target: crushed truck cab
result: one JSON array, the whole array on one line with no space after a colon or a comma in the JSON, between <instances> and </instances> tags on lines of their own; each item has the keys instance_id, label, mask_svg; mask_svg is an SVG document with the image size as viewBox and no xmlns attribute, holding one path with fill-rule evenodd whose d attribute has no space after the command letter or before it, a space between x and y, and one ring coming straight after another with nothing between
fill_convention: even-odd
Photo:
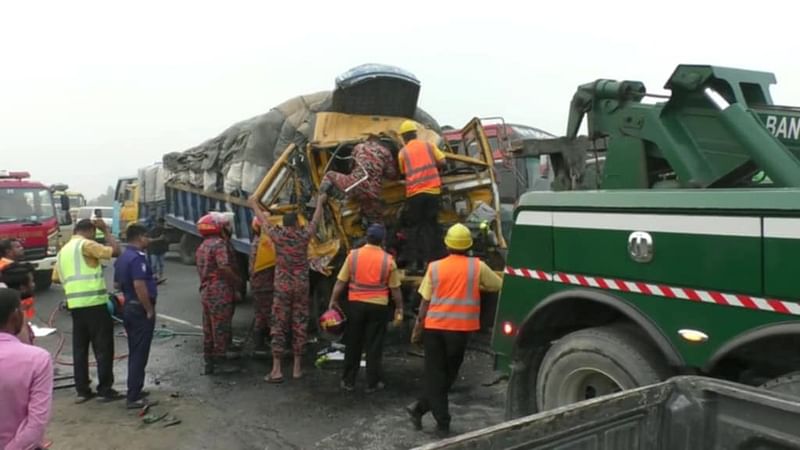
<instances>
[{"instance_id":1,"label":"crushed truck cab","mask_svg":"<svg viewBox=\"0 0 800 450\"><path fill-rule=\"evenodd\" d=\"M298 212L303 222L310 218L315 197L324 174L330 169L347 174L357 162L352 161L350 154L354 146L374 135L393 153L393 163L397 165L397 153L403 145L397 130L405 118L334 113L318 113L313 137L305 147L289 146L271 168L257 189L254 195L261 205L273 212L272 220L279 224L283 213ZM459 154L443 148L448 167L441 170L442 184L442 199L439 219L442 229L457 222L465 222L473 232L476 244L473 252L501 271L503 266L505 243L500 231L499 200L493 172L493 160L490 147L479 121L475 118L462 131L468 143ZM314 270L325 275L334 275L349 250L358 244L365 234L365 226L360 215L359 205L342 194L330 197L325 207L324 220L310 246L309 252ZM384 220L388 230L387 249L396 255L402 254L401 211L406 198L403 180L383 180ZM419 125L421 138L434 145L442 145L438 134ZM404 276L404 286L411 288L419 284L420 276ZM488 226L480 227L488 212ZM491 315L494 311L487 310L486 314Z\"/></svg>"},{"instance_id":2,"label":"crushed truck cab","mask_svg":"<svg viewBox=\"0 0 800 450\"><path fill-rule=\"evenodd\" d=\"M667 84L673 95L652 105L641 102L648 94L641 83L600 80L580 87L573 99L567 137L548 142L532 142L525 151L551 154L558 192L532 192L522 196L517 208L493 338L498 367L511 372L507 404L509 416L518 416L652 383L677 374L702 374L800 394L800 358L795 350L800 342L800 314L793 261L800 250L800 164L797 145L770 129L769 110L796 115L796 109L772 106L768 90L771 74L705 66L679 66ZM588 137L576 137L582 117L588 117Z\"/></svg>"}]
</instances>

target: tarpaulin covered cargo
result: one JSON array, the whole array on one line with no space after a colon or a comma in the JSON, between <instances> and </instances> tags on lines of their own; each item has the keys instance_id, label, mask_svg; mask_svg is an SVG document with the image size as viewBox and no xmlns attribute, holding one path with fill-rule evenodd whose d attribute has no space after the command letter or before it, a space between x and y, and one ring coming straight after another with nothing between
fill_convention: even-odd
<instances>
[{"instance_id":1,"label":"tarpaulin covered cargo","mask_svg":"<svg viewBox=\"0 0 800 450\"><path fill-rule=\"evenodd\" d=\"M419 90L419 82L413 75L399 68L377 64L366 64L355 68L337 78L335 91L324 91L294 97L280 104L263 114L234 124L219 135L197 146L182 152L167 153L163 158L163 165L170 175L167 181L177 181L211 192L222 192L235 195L246 195L253 192L275 160L292 143L301 146L307 144L313 133L316 115L320 112L341 112L356 114L409 117L437 131L439 127L434 119L416 106Z\"/></svg>"}]
</instances>

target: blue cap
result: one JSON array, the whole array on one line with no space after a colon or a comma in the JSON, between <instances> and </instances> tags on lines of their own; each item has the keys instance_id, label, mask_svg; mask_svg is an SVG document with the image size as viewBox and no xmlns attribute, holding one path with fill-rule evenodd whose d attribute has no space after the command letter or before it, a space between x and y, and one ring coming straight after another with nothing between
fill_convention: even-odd
<instances>
[{"instance_id":1,"label":"blue cap","mask_svg":"<svg viewBox=\"0 0 800 450\"><path fill-rule=\"evenodd\" d=\"M373 224L368 227L367 232L367 237L372 240L383 240L385 236L385 229L383 225L379 224Z\"/></svg>"}]
</instances>

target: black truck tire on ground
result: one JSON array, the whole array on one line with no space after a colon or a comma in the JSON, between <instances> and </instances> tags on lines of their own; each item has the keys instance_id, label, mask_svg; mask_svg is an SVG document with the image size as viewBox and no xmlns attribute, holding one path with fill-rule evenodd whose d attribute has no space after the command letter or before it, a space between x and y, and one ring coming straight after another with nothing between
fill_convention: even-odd
<instances>
[{"instance_id":1,"label":"black truck tire on ground","mask_svg":"<svg viewBox=\"0 0 800 450\"><path fill-rule=\"evenodd\" d=\"M186 265L195 265L195 253L201 242L200 238L197 237L190 234L185 233L180 237L179 248L179 253L181 262Z\"/></svg>"},{"instance_id":2,"label":"black truck tire on ground","mask_svg":"<svg viewBox=\"0 0 800 450\"><path fill-rule=\"evenodd\" d=\"M760 386L761 388L800 399L800 371L796 371L771 380Z\"/></svg>"},{"instance_id":3,"label":"black truck tire on ground","mask_svg":"<svg viewBox=\"0 0 800 450\"><path fill-rule=\"evenodd\" d=\"M539 367L536 385L536 395L538 410L543 411L579 401L659 382L669 377L670 369L660 352L653 346L649 344L644 336L624 325L585 329L571 333L558 340L547 352Z\"/></svg>"},{"instance_id":4,"label":"black truck tire on ground","mask_svg":"<svg viewBox=\"0 0 800 450\"><path fill-rule=\"evenodd\" d=\"M52 270L44 270L40 271L34 271L34 277L35 289L38 291L43 291L47 290L51 287L52 281Z\"/></svg>"}]
</instances>

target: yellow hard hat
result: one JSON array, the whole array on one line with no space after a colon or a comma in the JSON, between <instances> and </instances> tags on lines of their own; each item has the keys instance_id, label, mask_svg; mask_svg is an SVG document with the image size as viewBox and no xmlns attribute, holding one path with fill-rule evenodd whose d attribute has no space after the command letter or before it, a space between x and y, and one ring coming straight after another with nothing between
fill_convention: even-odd
<instances>
[{"instance_id":1,"label":"yellow hard hat","mask_svg":"<svg viewBox=\"0 0 800 450\"><path fill-rule=\"evenodd\" d=\"M414 121L410 120L405 120L401 125L399 131L401 135L412 132L416 132L418 129L417 125Z\"/></svg>"},{"instance_id":2,"label":"yellow hard hat","mask_svg":"<svg viewBox=\"0 0 800 450\"><path fill-rule=\"evenodd\" d=\"M473 242L470 230L462 224L458 223L449 228L445 237L444 241L447 247L456 250L467 250L472 246Z\"/></svg>"}]
</instances>

